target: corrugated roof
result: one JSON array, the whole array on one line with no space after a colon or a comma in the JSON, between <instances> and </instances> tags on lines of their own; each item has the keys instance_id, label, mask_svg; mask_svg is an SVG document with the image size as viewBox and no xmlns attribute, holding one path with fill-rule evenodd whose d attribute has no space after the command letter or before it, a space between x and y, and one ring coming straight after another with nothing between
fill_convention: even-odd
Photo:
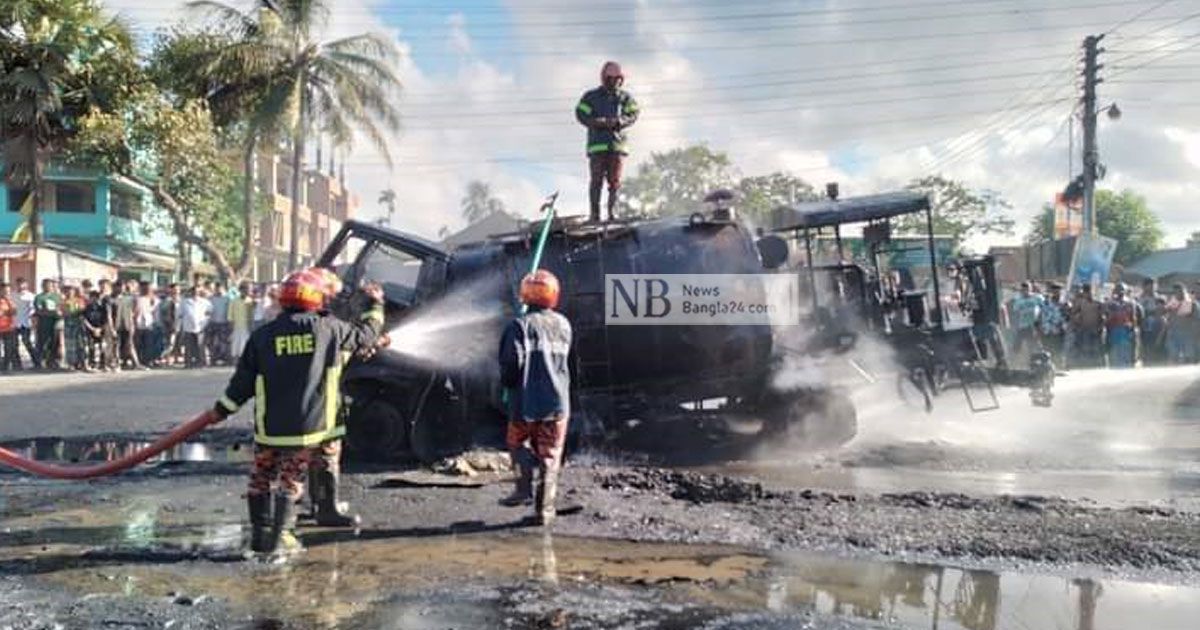
<instances>
[{"instance_id":1,"label":"corrugated roof","mask_svg":"<svg viewBox=\"0 0 1200 630\"><path fill-rule=\"evenodd\" d=\"M1185 273L1200 274L1200 247L1190 247L1186 248L1174 249L1156 251L1128 266L1125 271L1127 273L1147 278L1158 278L1172 274Z\"/></svg>"}]
</instances>

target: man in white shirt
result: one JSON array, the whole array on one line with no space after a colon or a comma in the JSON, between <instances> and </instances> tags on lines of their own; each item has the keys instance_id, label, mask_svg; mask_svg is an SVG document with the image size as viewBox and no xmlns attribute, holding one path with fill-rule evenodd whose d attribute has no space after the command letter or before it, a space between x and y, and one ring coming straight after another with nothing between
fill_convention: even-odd
<instances>
[{"instance_id":1,"label":"man in white shirt","mask_svg":"<svg viewBox=\"0 0 1200 630\"><path fill-rule=\"evenodd\" d=\"M139 284L139 293L134 302L135 348L141 365L144 369L155 363L157 359L154 344L154 332L158 300L150 283L142 280Z\"/></svg>"},{"instance_id":2,"label":"man in white shirt","mask_svg":"<svg viewBox=\"0 0 1200 630\"><path fill-rule=\"evenodd\" d=\"M40 357L32 340L32 318L34 311L34 304L35 294L30 290L25 278L16 278L16 291L13 297L16 307L16 328L17 336L29 355L32 366L36 369L40 367ZM15 369L22 369L18 353Z\"/></svg>"},{"instance_id":3,"label":"man in white shirt","mask_svg":"<svg viewBox=\"0 0 1200 630\"><path fill-rule=\"evenodd\" d=\"M212 305L205 295L203 289L190 288L181 306L180 315L180 333L182 338L185 355L185 366L190 367L203 367L207 365L207 355L204 339L204 332L209 323L212 313Z\"/></svg>"}]
</instances>

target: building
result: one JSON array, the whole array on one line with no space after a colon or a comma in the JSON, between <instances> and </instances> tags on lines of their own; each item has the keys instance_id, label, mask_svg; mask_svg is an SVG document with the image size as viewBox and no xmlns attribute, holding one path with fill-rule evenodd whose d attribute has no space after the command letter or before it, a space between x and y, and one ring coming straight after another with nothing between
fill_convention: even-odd
<instances>
[{"instance_id":1,"label":"building","mask_svg":"<svg viewBox=\"0 0 1200 630\"><path fill-rule=\"evenodd\" d=\"M27 218L20 213L30 194L29 190L0 183L0 242L6 243L0 251L2 277L10 281L17 277L39 280L49 274L62 279L78 281L98 273L114 279L134 278L162 282L173 277L178 266L174 239L166 230L153 228L147 217L155 211L151 191L125 178L93 170L50 165L43 181L41 222L45 245L37 246L8 242Z\"/></svg>"},{"instance_id":2,"label":"building","mask_svg":"<svg viewBox=\"0 0 1200 630\"><path fill-rule=\"evenodd\" d=\"M267 211L259 223L258 244L250 276L260 281L278 280L288 272L291 231L291 197L292 169L288 159L277 155L259 156L256 165L257 191L266 198ZM345 188L343 178L323 173L318 169L306 169L300 209L301 235L299 246L301 265L311 264L328 245L346 220L354 217L359 207L359 198Z\"/></svg>"},{"instance_id":3,"label":"building","mask_svg":"<svg viewBox=\"0 0 1200 630\"><path fill-rule=\"evenodd\" d=\"M1128 282L1140 282L1146 279L1156 279L1160 287L1169 289L1173 284L1182 284L1188 288L1200 283L1200 243L1190 243L1187 247L1181 248L1160 250L1152 253L1127 266L1122 277Z\"/></svg>"}]
</instances>

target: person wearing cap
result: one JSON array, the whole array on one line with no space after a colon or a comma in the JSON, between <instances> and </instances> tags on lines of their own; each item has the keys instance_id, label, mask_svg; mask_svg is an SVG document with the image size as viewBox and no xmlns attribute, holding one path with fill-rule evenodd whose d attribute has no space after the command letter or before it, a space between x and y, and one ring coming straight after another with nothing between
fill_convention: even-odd
<instances>
[{"instance_id":1,"label":"person wearing cap","mask_svg":"<svg viewBox=\"0 0 1200 630\"><path fill-rule=\"evenodd\" d=\"M1069 305L1062 297L1062 285L1056 282L1051 282L1048 286L1048 295L1039 315L1038 326L1042 348L1050 354L1056 366L1065 367L1067 362L1065 353L1069 314Z\"/></svg>"},{"instance_id":2,"label":"person wearing cap","mask_svg":"<svg viewBox=\"0 0 1200 630\"><path fill-rule=\"evenodd\" d=\"M1144 316L1140 305L1129 297L1127 286L1122 282L1117 282L1111 296L1104 306L1105 343L1107 350L1108 364L1110 368L1130 368L1136 365L1138 350L1138 331Z\"/></svg>"},{"instance_id":3,"label":"person wearing cap","mask_svg":"<svg viewBox=\"0 0 1200 630\"><path fill-rule=\"evenodd\" d=\"M638 103L623 87L625 77L619 64L614 61L607 61L601 71L601 85L583 94L575 109L576 120L588 129L586 151L589 161L589 199L590 219L594 222L600 221L600 199L603 185L607 180L608 188L607 208L609 221L613 219L621 179L624 157L628 154L626 130L636 122L639 114Z\"/></svg>"}]
</instances>

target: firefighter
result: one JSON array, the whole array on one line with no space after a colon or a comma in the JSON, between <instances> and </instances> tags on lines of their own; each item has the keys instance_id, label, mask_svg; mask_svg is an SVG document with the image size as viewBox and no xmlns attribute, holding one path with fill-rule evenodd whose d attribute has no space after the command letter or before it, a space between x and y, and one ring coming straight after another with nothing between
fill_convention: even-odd
<instances>
[{"instance_id":1,"label":"firefighter","mask_svg":"<svg viewBox=\"0 0 1200 630\"><path fill-rule=\"evenodd\" d=\"M590 217L593 222L600 221L600 205L601 189L604 182L608 183L607 207L609 220L613 219L621 178L624 156L628 154L625 130L636 122L639 112L637 103L627 91L623 90L624 76L620 65L614 61L607 61L601 71L601 86L584 93L575 110L577 121L588 129L586 151L589 161L590 178L589 189Z\"/></svg>"},{"instance_id":2,"label":"firefighter","mask_svg":"<svg viewBox=\"0 0 1200 630\"><path fill-rule=\"evenodd\" d=\"M338 500L338 489L340 477L340 459L342 448L342 431L338 431L314 450L310 466L308 489L313 512L312 517L317 525L327 527L348 527L357 526L360 522L360 516L350 513L348 505ZM329 308L334 298L342 292L343 284L340 278L331 270L319 267L315 267L309 270L321 278L324 284L326 300L325 307L321 311L322 316L329 315ZM343 367L348 361L352 353L342 352L341 357ZM368 356L374 349L374 345L359 351ZM342 424L343 416L339 413L337 417L339 428ZM388 337L382 336L379 341L385 341Z\"/></svg>"},{"instance_id":3,"label":"firefighter","mask_svg":"<svg viewBox=\"0 0 1200 630\"><path fill-rule=\"evenodd\" d=\"M279 292L280 314L252 333L224 394L212 410L221 420L235 412L250 399L255 397L255 459L248 486L247 501L252 529L251 550L258 553L291 553L302 548L294 533L297 509L310 462L323 443L344 433L344 427L337 425L340 374L344 354L375 345L383 323L382 290L377 284L366 284L363 290L372 305L358 324L350 324L322 314L327 296L325 279L307 269L288 275ZM273 496L272 484L279 486Z\"/></svg>"},{"instance_id":4,"label":"firefighter","mask_svg":"<svg viewBox=\"0 0 1200 630\"><path fill-rule=\"evenodd\" d=\"M554 310L558 303L560 288L557 278L547 270L539 270L525 276L521 281L519 294L528 311L511 322L504 331L499 352L502 385L512 394L508 398L510 406L506 443L519 474L513 494L500 502L511 507L534 504L536 523L549 526L556 514L555 502L559 474L569 419L570 378L569 365L572 331L569 320ZM541 470L537 490L533 491L534 468Z\"/></svg>"}]
</instances>

